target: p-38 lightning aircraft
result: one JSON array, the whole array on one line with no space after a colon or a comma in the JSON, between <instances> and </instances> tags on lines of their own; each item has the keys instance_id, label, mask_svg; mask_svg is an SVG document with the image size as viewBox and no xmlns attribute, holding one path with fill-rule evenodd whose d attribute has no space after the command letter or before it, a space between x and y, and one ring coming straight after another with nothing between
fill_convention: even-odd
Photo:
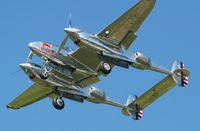
<instances>
[{"instance_id":1,"label":"p-38 lightning aircraft","mask_svg":"<svg viewBox=\"0 0 200 131\"><path fill-rule=\"evenodd\" d=\"M66 98L80 102L89 101L89 102L106 104L121 108L124 115L129 116L138 121L142 116L142 110L168 91L178 84L179 86L184 87L188 84L189 71L185 67L183 63L179 61L175 61L171 71L162 68L154 65L148 57L139 52L133 53L128 52L127 50L136 38L136 32L139 28L154 6L156 1L157 0L141 0L121 16L110 25L95 35L87 33L79 29L70 27L64 29L67 35L62 42L59 47L58 47L46 42L32 42L28 45L31 50L26 63L20 65L22 69L34 83L34 84L9 104L7 106L8 108L17 109L28 105L47 97L51 98L55 108L59 110L63 109L65 104L62 98ZM168 75L149 90L139 97L129 96L125 104L121 104L111 100L107 97L104 91L90 86L98 81L101 75L105 76L109 74L114 66L118 66L126 68L131 67L143 70L150 70L159 72ZM78 49L74 50L64 46L69 38L78 46ZM34 54L42 59L43 63L39 65L32 62L32 57Z\"/></svg>"}]
</instances>

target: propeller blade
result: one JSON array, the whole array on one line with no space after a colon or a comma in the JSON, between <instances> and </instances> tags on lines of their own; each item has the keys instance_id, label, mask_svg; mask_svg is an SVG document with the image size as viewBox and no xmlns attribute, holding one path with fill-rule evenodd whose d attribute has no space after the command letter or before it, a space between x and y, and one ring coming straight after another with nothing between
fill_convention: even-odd
<instances>
[{"instance_id":1,"label":"propeller blade","mask_svg":"<svg viewBox=\"0 0 200 131\"><path fill-rule=\"evenodd\" d=\"M16 74L21 71L21 69L17 69L19 70L15 71L10 74L11 76Z\"/></svg>"},{"instance_id":2,"label":"propeller blade","mask_svg":"<svg viewBox=\"0 0 200 131\"><path fill-rule=\"evenodd\" d=\"M33 52L31 50L29 54L26 62L29 63L30 63L33 56Z\"/></svg>"},{"instance_id":3,"label":"propeller blade","mask_svg":"<svg viewBox=\"0 0 200 131\"><path fill-rule=\"evenodd\" d=\"M64 47L67 41L69 36L67 35L63 40L56 53L59 53Z\"/></svg>"},{"instance_id":4,"label":"propeller blade","mask_svg":"<svg viewBox=\"0 0 200 131\"><path fill-rule=\"evenodd\" d=\"M71 12L70 11L69 18L69 28L73 27L72 26L71 16Z\"/></svg>"}]
</instances>

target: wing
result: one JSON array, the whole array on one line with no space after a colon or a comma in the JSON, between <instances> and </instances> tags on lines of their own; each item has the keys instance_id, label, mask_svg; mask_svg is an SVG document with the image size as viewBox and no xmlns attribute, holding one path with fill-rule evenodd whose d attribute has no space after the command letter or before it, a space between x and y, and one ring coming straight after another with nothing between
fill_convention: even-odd
<instances>
[{"instance_id":1,"label":"wing","mask_svg":"<svg viewBox=\"0 0 200 131\"><path fill-rule=\"evenodd\" d=\"M135 32L137 31L145 19L151 11L155 4L155 1L157 0L140 0L136 5L131 8L126 12L110 25L98 34L99 38L105 40L113 44L121 45L122 46L126 49L128 49L131 44L136 38Z\"/></svg>"},{"instance_id":2,"label":"wing","mask_svg":"<svg viewBox=\"0 0 200 131\"><path fill-rule=\"evenodd\" d=\"M91 69L96 71L100 63L99 57L97 56L98 55L92 52L87 50L88 49L79 48L78 50L71 55L74 60L87 67Z\"/></svg>"},{"instance_id":3,"label":"wing","mask_svg":"<svg viewBox=\"0 0 200 131\"><path fill-rule=\"evenodd\" d=\"M74 61L76 63L96 72L98 72L99 67L100 63L100 61L97 55L98 54L96 54L92 52L84 50L86 49L79 48L78 50L71 55L71 57ZM78 79L77 80L76 83L83 88L95 83L99 81L99 76L100 74L95 73L97 74L92 73L94 74L87 72L81 72L78 70L77 70L73 72L73 76Z\"/></svg>"},{"instance_id":4,"label":"wing","mask_svg":"<svg viewBox=\"0 0 200 131\"><path fill-rule=\"evenodd\" d=\"M10 103L6 106L9 108L15 109L19 109L20 108L31 104L44 98L53 93L52 89L36 83L34 83L34 84L20 95Z\"/></svg>"},{"instance_id":5,"label":"wing","mask_svg":"<svg viewBox=\"0 0 200 131\"><path fill-rule=\"evenodd\" d=\"M138 105L139 108L143 110L145 108L156 100L171 89L176 86L176 82L174 80L171 75L169 75L149 90L134 101L130 107L136 105Z\"/></svg>"}]
</instances>

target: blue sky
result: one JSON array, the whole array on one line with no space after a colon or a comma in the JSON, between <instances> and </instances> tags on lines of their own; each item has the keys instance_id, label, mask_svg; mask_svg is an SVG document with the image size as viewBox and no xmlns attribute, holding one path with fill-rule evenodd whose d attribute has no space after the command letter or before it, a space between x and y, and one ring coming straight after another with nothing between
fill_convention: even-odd
<instances>
[{"instance_id":1,"label":"blue sky","mask_svg":"<svg viewBox=\"0 0 200 131\"><path fill-rule=\"evenodd\" d=\"M29 52L28 43L32 41L46 41L57 45L61 42L65 35L63 28L68 26L68 16L71 11L72 15L72 26L78 27L89 32L98 32L114 20L134 4L137 0L83 0L61 0L57 1L49 0L38 0L30 1L22 0L16 1L6 0L2 0L0 6L0 27L1 53L0 51L1 67L0 120L0 129L10 131L14 130L19 131L62 131L66 130L75 131L86 131L93 130L97 131L108 130L129 130L144 131L148 130L159 131L180 130L184 131L193 130L199 130L200 105L199 102L200 90L198 81L199 75L199 56L200 15L199 0L194 0L190 1L186 0L157 0L156 5L151 14L137 33L138 37L130 49L132 52L139 51L151 57L152 61L169 69L170 69L174 60L178 59L183 61L188 69L191 71L190 84L187 88L182 88L176 87L144 110L144 115L142 121L135 121L122 115L119 109L105 105L97 105L89 103L82 104L65 99L66 107L64 110L60 111L55 110L52 105L51 100L47 98L30 106L17 110L10 110L6 108L6 104L8 103L31 85L30 81L22 71L13 75L10 74L19 69L19 64L25 62ZM129 94L136 94L140 95L166 76L162 74L149 71L142 71L131 68L127 70L117 67L112 72L107 78L102 77L100 82L94 85L104 90L111 97L124 104Z\"/></svg>"}]
</instances>

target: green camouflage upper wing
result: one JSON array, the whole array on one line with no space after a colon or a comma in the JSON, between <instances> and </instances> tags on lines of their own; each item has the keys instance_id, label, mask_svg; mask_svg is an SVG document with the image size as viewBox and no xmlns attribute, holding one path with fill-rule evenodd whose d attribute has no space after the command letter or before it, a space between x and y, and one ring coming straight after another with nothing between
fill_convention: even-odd
<instances>
[{"instance_id":1,"label":"green camouflage upper wing","mask_svg":"<svg viewBox=\"0 0 200 131\"><path fill-rule=\"evenodd\" d=\"M176 86L176 82L173 79L171 75L169 75L153 87L138 98L131 104L135 105L137 104L140 109L144 109L145 108L156 100L171 89L175 86Z\"/></svg>"},{"instance_id":2,"label":"green camouflage upper wing","mask_svg":"<svg viewBox=\"0 0 200 131\"><path fill-rule=\"evenodd\" d=\"M131 44L136 38L135 32L137 31L145 19L151 11L155 4L156 0L140 0L136 5L131 8L126 12L110 25L98 34L99 38L105 40L113 44L118 44L122 45L125 49L128 49Z\"/></svg>"},{"instance_id":3,"label":"green camouflage upper wing","mask_svg":"<svg viewBox=\"0 0 200 131\"><path fill-rule=\"evenodd\" d=\"M34 84L20 95L16 98L10 103L6 106L9 108L16 109L18 109L25 106L29 105L46 97L52 93L53 92L51 88L45 87L36 83L34 83Z\"/></svg>"}]
</instances>

